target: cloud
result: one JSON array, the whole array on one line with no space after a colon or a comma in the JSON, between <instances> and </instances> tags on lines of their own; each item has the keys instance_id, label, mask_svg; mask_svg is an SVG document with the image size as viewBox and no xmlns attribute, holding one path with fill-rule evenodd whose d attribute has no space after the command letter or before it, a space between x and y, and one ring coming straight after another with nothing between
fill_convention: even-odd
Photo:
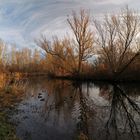
<instances>
[{"instance_id":1,"label":"cloud","mask_svg":"<svg viewBox=\"0 0 140 140\"><path fill-rule=\"evenodd\" d=\"M94 2L106 4L120 4L129 3L130 1L134 1L132 0L90 0L90 2L94 1Z\"/></svg>"},{"instance_id":2,"label":"cloud","mask_svg":"<svg viewBox=\"0 0 140 140\"><path fill-rule=\"evenodd\" d=\"M18 46L24 46L30 44L28 45L35 46L33 45L32 45L35 38L39 38L39 37L41 33L46 34L47 38L51 38L52 35L57 35L62 36L66 33L64 32L69 32L69 28L67 27L67 23L66 21L67 15L71 14L71 11L74 10L78 11L81 8L90 9L91 13L95 16L98 17L104 13L106 12L119 11L117 10L121 8L119 7L123 7L127 4L134 8L136 7L137 9L140 7L140 3L139 0L86 0L0 0L0 37L6 41L9 42L14 42L18 44Z\"/></svg>"}]
</instances>

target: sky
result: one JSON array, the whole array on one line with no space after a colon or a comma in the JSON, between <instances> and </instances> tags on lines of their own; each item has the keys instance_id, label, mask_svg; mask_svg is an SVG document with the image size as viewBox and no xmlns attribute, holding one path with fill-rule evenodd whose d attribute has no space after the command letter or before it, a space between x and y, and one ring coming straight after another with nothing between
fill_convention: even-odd
<instances>
[{"instance_id":1,"label":"sky","mask_svg":"<svg viewBox=\"0 0 140 140\"><path fill-rule=\"evenodd\" d=\"M16 44L17 47L21 48L25 47L29 47L33 48L37 46L36 45L33 41L39 38L40 38L41 34L45 35L47 39L51 39L51 37L56 35L59 37L61 37L70 32L70 28L68 28L67 20L67 16L71 14L73 10L77 11L81 9L85 9L90 10L91 15L96 18L100 17L106 13L118 12L122 8L123 8L127 5L131 8L132 8L139 11L140 9L140 0L0 0L0 38L9 44Z\"/></svg>"}]
</instances>

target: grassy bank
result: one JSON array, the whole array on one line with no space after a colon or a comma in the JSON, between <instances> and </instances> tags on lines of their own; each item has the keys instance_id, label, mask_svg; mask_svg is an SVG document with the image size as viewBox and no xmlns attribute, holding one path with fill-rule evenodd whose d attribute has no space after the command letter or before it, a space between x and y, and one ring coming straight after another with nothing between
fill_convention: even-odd
<instances>
[{"instance_id":1,"label":"grassy bank","mask_svg":"<svg viewBox=\"0 0 140 140\"><path fill-rule=\"evenodd\" d=\"M6 114L2 112L0 112L0 140L18 140L18 139L15 134L15 130L13 126L8 120L8 118Z\"/></svg>"},{"instance_id":2,"label":"grassy bank","mask_svg":"<svg viewBox=\"0 0 140 140\"><path fill-rule=\"evenodd\" d=\"M23 84L16 82L16 77L13 81L13 77L11 75L10 77L4 74L1 74L0 77L0 140L18 140L18 138L16 136L14 125L10 123L9 118L9 114L13 112L16 105L18 103L21 101L23 93L24 93L25 86Z\"/></svg>"}]
</instances>

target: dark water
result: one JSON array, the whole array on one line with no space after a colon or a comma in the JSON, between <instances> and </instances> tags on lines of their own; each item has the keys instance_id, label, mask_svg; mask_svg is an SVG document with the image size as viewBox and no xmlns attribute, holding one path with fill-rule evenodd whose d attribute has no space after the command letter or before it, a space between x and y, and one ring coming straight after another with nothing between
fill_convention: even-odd
<instances>
[{"instance_id":1,"label":"dark water","mask_svg":"<svg viewBox=\"0 0 140 140\"><path fill-rule=\"evenodd\" d=\"M11 121L16 125L16 132L18 137L22 140L140 140L140 89L139 85L133 84L123 84L125 85L114 84L114 85L102 83L84 83L84 84L67 81L51 81L40 79L33 79L29 80L27 85L25 95L22 100L17 107L17 110L12 117Z\"/></svg>"}]
</instances>

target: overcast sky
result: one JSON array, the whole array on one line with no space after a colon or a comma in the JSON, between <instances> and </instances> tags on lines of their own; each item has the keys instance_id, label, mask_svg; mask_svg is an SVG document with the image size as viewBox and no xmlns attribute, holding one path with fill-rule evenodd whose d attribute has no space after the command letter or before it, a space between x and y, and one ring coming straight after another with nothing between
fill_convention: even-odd
<instances>
[{"instance_id":1,"label":"overcast sky","mask_svg":"<svg viewBox=\"0 0 140 140\"><path fill-rule=\"evenodd\" d=\"M52 35L64 36L63 35L67 32L69 32L69 28L67 28L67 24L66 19L67 19L67 15L70 15L72 10L78 10L81 8L89 9L92 15L96 17L100 17L103 14L109 12L116 12L120 10L120 8L124 8L127 4L130 8L134 8L134 9L139 11L140 9L140 0L0 0L0 38L9 43L13 43L17 44L18 47L34 47L34 39L39 38L40 34L45 34L49 40Z\"/></svg>"}]
</instances>

